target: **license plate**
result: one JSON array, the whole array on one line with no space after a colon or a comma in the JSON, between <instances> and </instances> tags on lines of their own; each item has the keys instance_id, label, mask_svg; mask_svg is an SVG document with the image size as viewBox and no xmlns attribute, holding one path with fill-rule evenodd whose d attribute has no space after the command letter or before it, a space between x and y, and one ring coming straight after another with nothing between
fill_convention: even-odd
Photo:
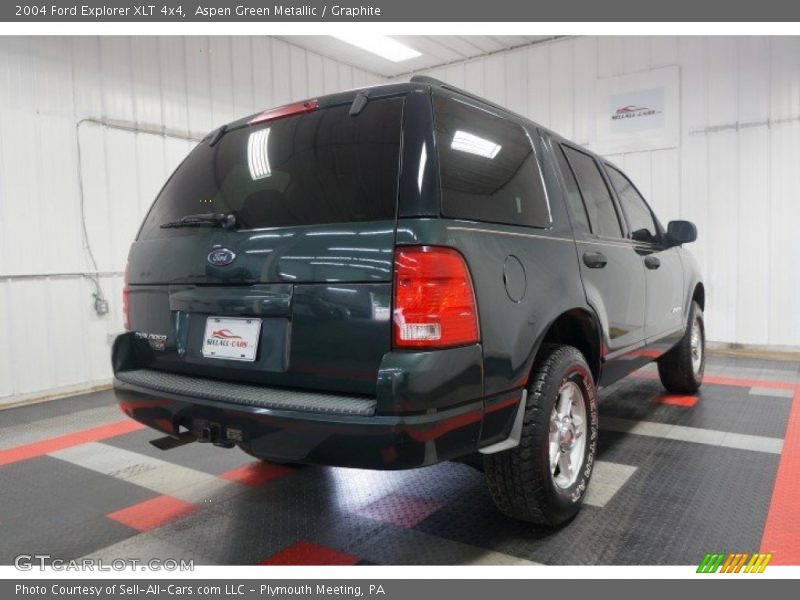
<instances>
[{"instance_id":1,"label":"license plate","mask_svg":"<svg viewBox=\"0 0 800 600\"><path fill-rule=\"evenodd\" d=\"M202 355L206 358L223 359L254 362L256 357L261 327L261 319L218 317L208 317L203 338Z\"/></svg>"}]
</instances>

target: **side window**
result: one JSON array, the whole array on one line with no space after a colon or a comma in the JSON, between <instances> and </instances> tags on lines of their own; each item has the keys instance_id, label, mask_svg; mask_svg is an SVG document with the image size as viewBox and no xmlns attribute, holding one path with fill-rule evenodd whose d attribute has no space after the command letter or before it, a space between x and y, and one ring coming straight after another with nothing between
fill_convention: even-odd
<instances>
[{"instance_id":1,"label":"side window","mask_svg":"<svg viewBox=\"0 0 800 600\"><path fill-rule=\"evenodd\" d=\"M548 227L552 224L550 212L541 172L529 137L521 126L460 101L441 97L434 97L437 143L442 188L442 212L444 216L462 219L538 227Z\"/></svg>"},{"instance_id":2,"label":"side window","mask_svg":"<svg viewBox=\"0 0 800 600\"><path fill-rule=\"evenodd\" d=\"M553 144L554 152L558 165L566 184L566 198L570 213L573 218L573 222L576 229L587 233L591 233L591 227L589 223L588 215L579 189L572 170L563 153L563 148L557 144Z\"/></svg>"},{"instance_id":3,"label":"side window","mask_svg":"<svg viewBox=\"0 0 800 600\"><path fill-rule=\"evenodd\" d=\"M658 230L651 212L646 203L627 177L613 167L607 166L607 172L619 198L623 211L628 221L631 233L631 238L638 241L652 241L656 239Z\"/></svg>"},{"instance_id":4,"label":"side window","mask_svg":"<svg viewBox=\"0 0 800 600\"><path fill-rule=\"evenodd\" d=\"M621 238L622 232L618 216L609 190L596 163L592 157L570 147L564 147L565 153L575 173L579 188L581 191L592 228L595 233L602 236Z\"/></svg>"}]
</instances>

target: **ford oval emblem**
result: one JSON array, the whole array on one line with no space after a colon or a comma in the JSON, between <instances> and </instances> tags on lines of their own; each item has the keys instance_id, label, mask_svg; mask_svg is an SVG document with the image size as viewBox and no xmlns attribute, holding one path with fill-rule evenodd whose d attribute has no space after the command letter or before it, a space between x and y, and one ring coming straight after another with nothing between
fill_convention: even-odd
<instances>
[{"instance_id":1,"label":"ford oval emblem","mask_svg":"<svg viewBox=\"0 0 800 600\"><path fill-rule=\"evenodd\" d=\"M218 248L211 251L208 255L207 259L210 264L216 266L225 266L230 264L236 259L236 254L232 251L226 248Z\"/></svg>"}]
</instances>

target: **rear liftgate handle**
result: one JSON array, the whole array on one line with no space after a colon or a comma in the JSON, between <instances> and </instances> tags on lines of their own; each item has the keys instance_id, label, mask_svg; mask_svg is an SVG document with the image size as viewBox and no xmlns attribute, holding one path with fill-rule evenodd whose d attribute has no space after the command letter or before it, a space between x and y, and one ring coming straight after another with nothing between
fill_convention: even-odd
<instances>
[{"instance_id":1,"label":"rear liftgate handle","mask_svg":"<svg viewBox=\"0 0 800 600\"><path fill-rule=\"evenodd\" d=\"M586 266L590 268L601 268L605 267L608 261L607 257L603 253L594 251L588 251L583 253L583 261Z\"/></svg>"},{"instance_id":2,"label":"rear liftgate handle","mask_svg":"<svg viewBox=\"0 0 800 600\"><path fill-rule=\"evenodd\" d=\"M646 267L652 270L660 268L660 260L656 257L651 255L644 258L644 262Z\"/></svg>"}]
</instances>

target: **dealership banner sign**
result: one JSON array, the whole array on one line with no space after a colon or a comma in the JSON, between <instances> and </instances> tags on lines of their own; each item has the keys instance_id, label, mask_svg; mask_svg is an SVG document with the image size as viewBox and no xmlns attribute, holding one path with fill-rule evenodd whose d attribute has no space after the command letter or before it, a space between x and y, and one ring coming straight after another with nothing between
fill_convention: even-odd
<instances>
[{"instance_id":1,"label":"dealership banner sign","mask_svg":"<svg viewBox=\"0 0 800 600\"><path fill-rule=\"evenodd\" d=\"M673 0L667 3L635 2L628 0L573 0L567 3L542 0L523 2L516 0L402 0L291 0L278 2L262 0L209 1L185 0L159 0L154 2L137 0L46 0L47 2L18 0L0 3L0 22L231 22L513 22L606 22L610 20L622 22L783 22L800 21L800 3L777 0L762 0L757 3L734 0L726 1L723 9L720 3L691 0Z\"/></svg>"},{"instance_id":2,"label":"dealership banner sign","mask_svg":"<svg viewBox=\"0 0 800 600\"><path fill-rule=\"evenodd\" d=\"M680 139L680 104L678 67L668 67L643 73L600 79L596 83L595 106L596 140L598 152L605 154L652 150L676 147Z\"/></svg>"}]
</instances>

